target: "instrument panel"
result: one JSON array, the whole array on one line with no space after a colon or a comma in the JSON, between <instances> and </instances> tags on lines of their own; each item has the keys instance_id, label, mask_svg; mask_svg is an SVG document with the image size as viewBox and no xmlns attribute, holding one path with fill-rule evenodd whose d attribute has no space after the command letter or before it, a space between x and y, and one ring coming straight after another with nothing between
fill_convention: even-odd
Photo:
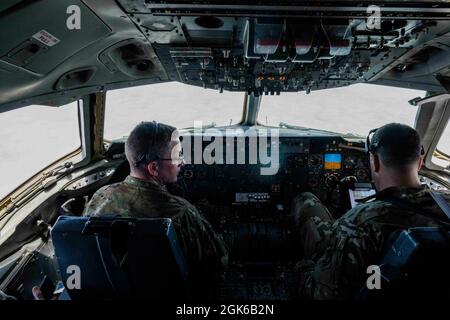
<instances>
[{"instance_id":1,"label":"instrument panel","mask_svg":"<svg viewBox=\"0 0 450 320\"><path fill-rule=\"evenodd\" d=\"M362 146L349 142L338 136L280 136L276 148L273 143L259 144L257 155L266 154L270 160L262 164L251 156L251 138L240 144L228 139L223 139L223 158L227 160L219 163L188 163L183 167L179 183L184 185L185 193L181 194L202 211L202 207L197 203L205 198L210 205L208 210L213 211L205 214L213 226L222 235L230 250L231 261L291 261L296 259L298 245L295 244L295 233L291 213L292 200L302 192L309 191L319 197L336 218L350 208L347 190L343 190L342 186L350 186L342 181L361 182L371 182L367 153L363 151ZM277 170L273 170L273 174L263 174L261 169L277 165ZM183 152L188 159L193 159L192 150L183 148ZM208 145L215 139L209 139L201 145L203 151L208 150ZM231 148L227 144L234 143L236 148ZM260 150L261 146L268 150Z\"/></svg>"},{"instance_id":2,"label":"instrument panel","mask_svg":"<svg viewBox=\"0 0 450 320\"><path fill-rule=\"evenodd\" d=\"M236 143L235 148L229 148L230 139L223 143L224 157L228 162L210 164L202 163L185 165L181 173L180 182L185 185L185 191L183 195L203 213L216 231L221 234L229 250L229 269L223 276L221 287L221 296L225 299L267 299L284 299L292 295L295 290L295 273L292 263L302 258L297 231L291 213L292 200L299 194L306 191L313 192L326 204L332 214L336 217L349 209L349 204L346 198L349 192L342 187L350 185L342 181L367 182L371 180L367 154L363 150L362 144L356 145L338 136L280 136L277 149L272 143L267 143L267 150L260 150L261 144L257 151L269 155L270 163L260 164L251 161L251 139L240 145ZM279 164L276 173L268 175L262 174L261 168L272 166ZM198 203L206 198L210 205L206 210ZM245 163L238 162L239 152L245 153ZM211 140L202 145L203 150L207 149ZM184 147L183 154L193 157ZM230 157L227 152L233 153Z\"/></svg>"},{"instance_id":3,"label":"instrument panel","mask_svg":"<svg viewBox=\"0 0 450 320\"><path fill-rule=\"evenodd\" d=\"M279 163L275 174L263 175L261 169L269 166L263 164L234 161L230 163L200 164L186 164L182 171L181 176L188 189L187 196L194 200L207 195L215 204L232 204L236 205L260 203L269 203L288 209L293 197L304 191L309 191L314 193L322 200L326 202L328 192L335 189L343 179L350 177L356 182L369 183L371 179L367 154L359 148L339 137L280 137L278 149L276 153L268 146L267 153L271 159L270 166L274 166L274 162ZM242 151L248 155L250 147L248 142ZM225 152L224 157L230 160ZM232 155L237 158L237 152Z\"/></svg>"}]
</instances>

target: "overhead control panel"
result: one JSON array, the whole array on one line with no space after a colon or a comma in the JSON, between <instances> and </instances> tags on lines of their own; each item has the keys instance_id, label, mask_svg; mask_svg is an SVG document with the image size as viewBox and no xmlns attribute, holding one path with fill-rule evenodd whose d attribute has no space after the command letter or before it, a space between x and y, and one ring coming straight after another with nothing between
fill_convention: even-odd
<instances>
[{"instance_id":1,"label":"overhead control panel","mask_svg":"<svg viewBox=\"0 0 450 320\"><path fill-rule=\"evenodd\" d=\"M275 1L260 1L256 4L229 0L217 4L201 0L193 4L183 1L141 1L119 0L121 4L138 27L152 44L169 75L170 79L217 90L244 91L258 95L265 94L279 94L284 91L304 91L308 93L313 90L344 86L360 82L378 81L378 73L395 78L404 77L406 72L414 68L414 58L418 52L412 48L438 48L426 60L437 59L442 50L441 45L450 46L450 41L443 37L450 29L450 4L415 3L407 6L400 3L384 3L382 7L361 3L342 1L331 3L320 2L313 6L297 1L286 1L281 4ZM434 33L442 36L434 39L429 35Z\"/></svg>"}]
</instances>

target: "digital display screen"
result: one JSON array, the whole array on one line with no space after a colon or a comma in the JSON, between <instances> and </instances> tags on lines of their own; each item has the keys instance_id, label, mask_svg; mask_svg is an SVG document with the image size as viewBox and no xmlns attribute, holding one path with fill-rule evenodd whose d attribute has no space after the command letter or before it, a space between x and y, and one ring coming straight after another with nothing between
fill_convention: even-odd
<instances>
[{"instance_id":1,"label":"digital display screen","mask_svg":"<svg viewBox=\"0 0 450 320\"><path fill-rule=\"evenodd\" d=\"M341 154L325 154L324 161L324 166L325 170L337 170L341 169L341 162L342 158Z\"/></svg>"}]
</instances>

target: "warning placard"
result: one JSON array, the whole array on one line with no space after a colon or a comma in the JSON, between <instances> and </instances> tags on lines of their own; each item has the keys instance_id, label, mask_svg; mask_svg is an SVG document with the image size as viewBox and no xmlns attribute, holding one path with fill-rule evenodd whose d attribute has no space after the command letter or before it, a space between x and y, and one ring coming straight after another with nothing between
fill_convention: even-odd
<instances>
[{"instance_id":1,"label":"warning placard","mask_svg":"<svg viewBox=\"0 0 450 320\"><path fill-rule=\"evenodd\" d=\"M60 42L60 40L44 30L42 30L32 36L35 39L39 41L49 47L51 47L55 45Z\"/></svg>"}]
</instances>

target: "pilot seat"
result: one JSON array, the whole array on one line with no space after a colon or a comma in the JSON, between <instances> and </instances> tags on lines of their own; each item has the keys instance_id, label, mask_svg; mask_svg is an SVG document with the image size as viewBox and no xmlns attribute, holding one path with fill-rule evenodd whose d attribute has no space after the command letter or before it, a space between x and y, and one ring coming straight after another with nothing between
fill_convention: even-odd
<instances>
[{"instance_id":1,"label":"pilot seat","mask_svg":"<svg viewBox=\"0 0 450 320\"><path fill-rule=\"evenodd\" d=\"M186 300L189 296L188 273L186 262L178 244L176 234L171 219L164 218L148 219L125 218L111 215L102 217L84 217L60 216L51 231L51 235L62 279L69 295L72 300L87 299L143 299L166 300Z\"/></svg>"},{"instance_id":2,"label":"pilot seat","mask_svg":"<svg viewBox=\"0 0 450 320\"><path fill-rule=\"evenodd\" d=\"M369 289L366 284L356 296L356 300L402 299L450 299L450 234L442 228L434 227L419 227L394 232L388 240L383 256L379 265L380 289Z\"/></svg>"}]
</instances>

